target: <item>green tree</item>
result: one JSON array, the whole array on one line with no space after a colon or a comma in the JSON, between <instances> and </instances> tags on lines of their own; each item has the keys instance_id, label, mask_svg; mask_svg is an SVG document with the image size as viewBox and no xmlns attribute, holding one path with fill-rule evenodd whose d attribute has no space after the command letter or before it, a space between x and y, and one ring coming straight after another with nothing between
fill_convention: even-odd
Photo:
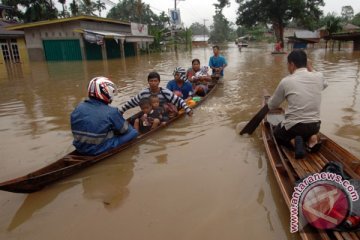
<instances>
[{"instance_id":1,"label":"green tree","mask_svg":"<svg viewBox=\"0 0 360 240\"><path fill-rule=\"evenodd\" d=\"M99 17L101 17L101 11L106 9L105 3L104 3L99 0L98 0L94 3L94 7L99 13Z\"/></svg>"},{"instance_id":2,"label":"green tree","mask_svg":"<svg viewBox=\"0 0 360 240\"><path fill-rule=\"evenodd\" d=\"M72 16L76 16L79 15L79 6L77 2L75 1L77 0L73 0L71 4L70 2L70 11Z\"/></svg>"},{"instance_id":3,"label":"green tree","mask_svg":"<svg viewBox=\"0 0 360 240\"><path fill-rule=\"evenodd\" d=\"M198 22L193 23L190 27L191 31L194 35L205 35L203 34L207 35L209 34L209 30L205 25Z\"/></svg>"},{"instance_id":4,"label":"green tree","mask_svg":"<svg viewBox=\"0 0 360 240\"><path fill-rule=\"evenodd\" d=\"M211 27L210 39L209 40L210 42L214 42L221 43L226 41L230 39L229 38L231 30L229 26L230 23L229 22L222 13L221 11L217 13L213 16L213 19L214 23Z\"/></svg>"},{"instance_id":5,"label":"green tree","mask_svg":"<svg viewBox=\"0 0 360 240\"><path fill-rule=\"evenodd\" d=\"M19 8L18 0L2 0L2 4L3 4L7 6L12 7L12 10L6 10L5 14L6 18L13 20L17 20L15 19L22 20L23 18L23 13Z\"/></svg>"},{"instance_id":6,"label":"green tree","mask_svg":"<svg viewBox=\"0 0 360 240\"><path fill-rule=\"evenodd\" d=\"M158 20L155 23L156 26L161 27L165 27L166 25L170 25L170 19L167 14L163 11L162 11L156 20Z\"/></svg>"},{"instance_id":7,"label":"green tree","mask_svg":"<svg viewBox=\"0 0 360 240\"><path fill-rule=\"evenodd\" d=\"M349 21L352 20L353 16L354 18L354 11L352 7L353 6L347 5L349 6L343 6L342 9L341 13L342 17L345 21Z\"/></svg>"},{"instance_id":8,"label":"green tree","mask_svg":"<svg viewBox=\"0 0 360 240\"><path fill-rule=\"evenodd\" d=\"M86 15L93 16L95 16L94 11L96 10L94 4L91 0L83 0L80 2L79 9L79 13Z\"/></svg>"},{"instance_id":9,"label":"green tree","mask_svg":"<svg viewBox=\"0 0 360 240\"><path fill-rule=\"evenodd\" d=\"M247 1L243 0L236 0L236 2L240 4L237 13L237 24L249 27L258 25L260 23L266 24L271 23L273 27L277 41L283 41L283 36L284 28L291 19L296 19L298 23L311 28L311 24L318 20L323 12L318 8L321 6L325 6L323 0L271 0L273 1L265 0L251 0Z\"/></svg>"},{"instance_id":10,"label":"green tree","mask_svg":"<svg viewBox=\"0 0 360 240\"><path fill-rule=\"evenodd\" d=\"M213 24L211 27L211 29L209 41L212 42L224 42L228 40L229 40L230 33L232 30L230 27L230 23L223 14L222 12L224 7L231 5L229 0L218 0L218 4L214 4L215 8L215 14L213 17Z\"/></svg>"},{"instance_id":11,"label":"green tree","mask_svg":"<svg viewBox=\"0 0 360 240\"><path fill-rule=\"evenodd\" d=\"M58 0L58 1L62 6L62 11L59 15L59 16L64 17L64 18L69 16L69 14L65 5L66 4L66 0Z\"/></svg>"},{"instance_id":12,"label":"green tree","mask_svg":"<svg viewBox=\"0 0 360 240\"><path fill-rule=\"evenodd\" d=\"M110 10L107 16L108 18L119 19L123 21L127 21L134 22L149 24L157 23L159 17L151 11L150 6L138 0L119 0L118 4L112 8Z\"/></svg>"},{"instance_id":13,"label":"green tree","mask_svg":"<svg viewBox=\"0 0 360 240\"><path fill-rule=\"evenodd\" d=\"M56 19L58 14L58 13L57 9L53 6L52 0L21 0L17 2L26 9L25 10L23 17L24 22L32 22L45 20L52 19Z\"/></svg>"},{"instance_id":14,"label":"green tree","mask_svg":"<svg viewBox=\"0 0 360 240\"><path fill-rule=\"evenodd\" d=\"M334 15L327 15L325 19L326 27L327 32L328 30L329 35L331 35L338 32L342 30L342 27L341 18Z\"/></svg>"},{"instance_id":15,"label":"green tree","mask_svg":"<svg viewBox=\"0 0 360 240\"><path fill-rule=\"evenodd\" d=\"M352 20L351 23L355 25L360 26L360 13L357 13Z\"/></svg>"}]
</instances>

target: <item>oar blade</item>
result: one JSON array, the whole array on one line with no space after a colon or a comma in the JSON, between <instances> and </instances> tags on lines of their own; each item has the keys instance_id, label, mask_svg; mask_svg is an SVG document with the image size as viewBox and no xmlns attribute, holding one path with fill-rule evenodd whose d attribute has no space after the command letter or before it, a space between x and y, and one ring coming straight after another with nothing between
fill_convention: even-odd
<instances>
[{"instance_id":1,"label":"oar blade","mask_svg":"<svg viewBox=\"0 0 360 240\"><path fill-rule=\"evenodd\" d=\"M268 105L266 103L259 111L245 126L242 130L241 129L240 135L247 134L252 134L256 129L261 122L269 111Z\"/></svg>"}]
</instances>

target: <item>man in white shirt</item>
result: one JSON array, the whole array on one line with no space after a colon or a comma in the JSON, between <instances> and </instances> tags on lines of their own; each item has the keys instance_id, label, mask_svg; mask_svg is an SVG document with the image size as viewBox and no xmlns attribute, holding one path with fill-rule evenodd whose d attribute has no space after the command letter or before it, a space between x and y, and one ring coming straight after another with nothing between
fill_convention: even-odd
<instances>
[{"instance_id":1,"label":"man in white shirt","mask_svg":"<svg viewBox=\"0 0 360 240\"><path fill-rule=\"evenodd\" d=\"M307 62L307 56L305 52L301 50L293 50L288 56L288 69L290 75L282 79L274 93L267 103L270 110L279 107L284 100L287 100L288 106L285 112L285 120L280 123L274 130L274 134L279 144L283 145L291 149L295 146L295 158L303 158L305 154L304 142L307 142L307 149L311 152L319 150L320 144L317 135L320 129L320 115L321 91L327 87L327 82L321 73L315 72Z\"/></svg>"}]
</instances>

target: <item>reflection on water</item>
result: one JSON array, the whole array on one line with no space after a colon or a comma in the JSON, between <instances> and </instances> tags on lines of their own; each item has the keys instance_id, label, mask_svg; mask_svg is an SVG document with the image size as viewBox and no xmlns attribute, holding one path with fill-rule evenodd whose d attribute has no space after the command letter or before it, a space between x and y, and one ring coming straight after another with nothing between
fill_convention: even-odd
<instances>
[{"instance_id":1,"label":"reflection on water","mask_svg":"<svg viewBox=\"0 0 360 240\"><path fill-rule=\"evenodd\" d=\"M29 194L24 201L12 219L11 222L7 228L7 231L11 231L30 219L34 213L40 210L52 202L61 193L77 184L76 182L69 182L58 185L58 188L54 188L49 190L45 190L40 193Z\"/></svg>"},{"instance_id":2,"label":"reflection on water","mask_svg":"<svg viewBox=\"0 0 360 240\"><path fill-rule=\"evenodd\" d=\"M95 173L85 177L82 181L83 189L83 193L84 197L90 199L98 201L102 203L107 210L113 210L120 206L123 201L129 194L129 190L127 187L133 175L134 162L132 161L114 165L115 164L107 165L102 165L101 167L97 168Z\"/></svg>"},{"instance_id":3,"label":"reflection on water","mask_svg":"<svg viewBox=\"0 0 360 240\"><path fill-rule=\"evenodd\" d=\"M119 235L127 239L237 239L240 235L246 238L288 239L297 237L289 234L288 212L271 171L268 167L259 132L247 137L240 137L234 129L239 122L246 122L260 109L263 89L273 92L282 77L287 76L286 55L271 55L272 45L251 45L239 52L235 44L222 47L222 54L227 58L229 65L225 70L225 78L211 97L201 107L197 108L193 117L186 117L141 143L77 175L38 193L29 195L22 202L19 195L0 192L0 239L43 239L51 233L60 239L117 239ZM92 77L100 75L108 76L118 85L120 92L112 105L119 106L147 85L147 74L154 69L161 74L161 86L166 86L167 81L171 80L173 69L178 66L190 67L192 58L199 58L202 65L206 65L213 51L210 47L195 49L191 52L162 53L105 61L63 62L31 62L27 64L0 65L0 153L0 181L20 176L54 161L73 149L69 123L69 115L76 105L86 97L86 87ZM308 54L315 68L323 73L330 86L324 91L321 110L322 131L356 155L360 156L359 53L348 50L330 52L323 49L308 49ZM72 235L65 234L75 227Z\"/></svg>"}]
</instances>

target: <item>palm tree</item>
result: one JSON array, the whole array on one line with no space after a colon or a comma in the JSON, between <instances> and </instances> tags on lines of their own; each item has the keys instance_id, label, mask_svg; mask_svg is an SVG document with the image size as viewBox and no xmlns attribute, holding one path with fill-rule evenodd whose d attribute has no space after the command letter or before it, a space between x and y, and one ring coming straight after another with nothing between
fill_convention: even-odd
<instances>
[{"instance_id":1,"label":"palm tree","mask_svg":"<svg viewBox=\"0 0 360 240\"><path fill-rule=\"evenodd\" d=\"M99 0L98 0L94 3L94 7L97 11L98 9L99 15L100 18L101 16L101 11L106 9L105 3L104 3Z\"/></svg>"},{"instance_id":2,"label":"palm tree","mask_svg":"<svg viewBox=\"0 0 360 240\"><path fill-rule=\"evenodd\" d=\"M94 16L95 15L94 13L95 9L94 4L91 0L82 0L82 2L80 4L80 12L86 15L90 15Z\"/></svg>"},{"instance_id":3,"label":"palm tree","mask_svg":"<svg viewBox=\"0 0 360 240\"><path fill-rule=\"evenodd\" d=\"M341 18L333 15L329 15L327 20L326 23L326 29L330 37L331 37L331 35L342 30L341 22ZM332 48L333 49L334 49L335 41L333 41ZM327 41L326 44L327 46Z\"/></svg>"},{"instance_id":4,"label":"palm tree","mask_svg":"<svg viewBox=\"0 0 360 240\"><path fill-rule=\"evenodd\" d=\"M62 4L62 14L61 14L64 18L65 16L65 6L66 0L58 0L59 3Z\"/></svg>"},{"instance_id":5,"label":"palm tree","mask_svg":"<svg viewBox=\"0 0 360 240\"><path fill-rule=\"evenodd\" d=\"M76 1L77 0L73 0L71 4L70 2L70 7L71 15L74 16L78 15L79 13L79 6Z\"/></svg>"}]
</instances>

